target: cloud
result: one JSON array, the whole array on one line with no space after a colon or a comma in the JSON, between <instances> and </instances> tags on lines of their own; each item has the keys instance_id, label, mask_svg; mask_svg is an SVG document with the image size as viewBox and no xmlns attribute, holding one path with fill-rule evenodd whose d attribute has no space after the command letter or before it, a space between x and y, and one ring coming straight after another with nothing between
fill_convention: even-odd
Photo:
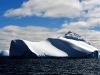
<instances>
[{"instance_id":1,"label":"cloud","mask_svg":"<svg viewBox=\"0 0 100 75\"><path fill-rule=\"evenodd\" d=\"M28 1L23 3L20 8L14 9L13 8L6 11L4 14L5 17L21 17L32 16L36 15L34 16L49 17L55 17L53 18L66 17L71 18L78 17L80 14L81 9L82 11L82 7L79 1L77 0L56 0L58 1L54 0L30 0Z\"/></svg>"},{"instance_id":2,"label":"cloud","mask_svg":"<svg viewBox=\"0 0 100 75\"><path fill-rule=\"evenodd\" d=\"M100 0L82 0L82 2L81 2L84 9L85 10L90 10L95 9L95 8L100 6Z\"/></svg>"},{"instance_id":3,"label":"cloud","mask_svg":"<svg viewBox=\"0 0 100 75\"><path fill-rule=\"evenodd\" d=\"M22 3L21 7L15 9L13 8L7 10L4 14L5 17L18 17L22 18L20 17L33 16L47 17L58 18L62 18L60 17L69 18L74 18L78 17L77 18L81 17L86 18L100 18L100 0L82 0L80 3L80 0L56 0L58 1L54 0L28 0L27 2L23 2L23 5Z\"/></svg>"},{"instance_id":4,"label":"cloud","mask_svg":"<svg viewBox=\"0 0 100 75\"><path fill-rule=\"evenodd\" d=\"M92 17L96 18L100 18L100 12L99 14L100 10L100 0L83 0L81 3L83 7L83 13L85 10L86 14L85 12L83 16L84 17L92 18L90 17L94 18Z\"/></svg>"},{"instance_id":5,"label":"cloud","mask_svg":"<svg viewBox=\"0 0 100 75\"><path fill-rule=\"evenodd\" d=\"M65 23L61 26L64 28L73 29L86 29L93 28L99 26L100 26L100 18L89 18L85 21L79 21L67 23Z\"/></svg>"}]
</instances>

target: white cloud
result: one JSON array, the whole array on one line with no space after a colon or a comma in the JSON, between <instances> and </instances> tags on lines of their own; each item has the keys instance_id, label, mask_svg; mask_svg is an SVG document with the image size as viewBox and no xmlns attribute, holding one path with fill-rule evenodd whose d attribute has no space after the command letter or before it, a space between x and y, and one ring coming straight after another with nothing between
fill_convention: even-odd
<instances>
[{"instance_id":1,"label":"white cloud","mask_svg":"<svg viewBox=\"0 0 100 75\"><path fill-rule=\"evenodd\" d=\"M82 2L81 2L84 10L90 10L94 9L99 6L100 6L100 0L82 0Z\"/></svg>"},{"instance_id":2,"label":"white cloud","mask_svg":"<svg viewBox=\"0 0 100 75\"><path fill-rule=\"evenodd\" d=\"M79 1L77 0L56 0L58 1L54 0L30 0L28 1L23 3L21 7L16 9L10 9L5 12L4 16L7 17L21 17L32 16L36 15L34 16L50 17L56 17L54 18L62 17L66 17L71 18L78 17L80 14L81 9L82 11L82 7Z\"/></svg>"},{"instance_id":3,"label":"white cloud","mask_svg":"<svg viewBox=\"0 0 100 75\"><path fill-rule=\"evenodd\" d=\"M79 21L75 22L65 23L61 26L64 28L73 29L87 29L95 27L100 26L100 18L90 18L85 21Z\"/></svg>"},{"instance_id":4,"label":"white cloud","mask_svg":"<svg viewBox=\"0 0 100 75\"><path fill-rule=\"evenodd\" d=\"M95 17L93 18L100 18L100 0L83 0L81 3L83 7L83 12L86 11L86 13L84 13L83 17L91 18Z\"/></svg>"},{"instance_id":5,"label":"white cloud","mask_svg":"<svg viewBox=\"0 0 100 75\"><path fill-rule=\"evenodd\" d=\"M91 17L89 18L93 17L96 18L100 18L100 7L98 7L92 10L89 10L87 14L86 13L86 17Z\"/></svg>"},{"instance_id":6,"label":"white cloud","mask_svg":"<svg viewBox=\"0 0 100 75\"><path fill-rule=\"evenodd\" d=\"M100 12L99 14L100 10L100 0L82 0L81 2L78 0L56 0L58 1L54 0L28 0L27 2L23 2L23 5L22 3L21 7L14 9L15 8L9 9L4 13L5 18L6 17L20 17L33 16L48 17L59 18L63 17L70 18L77 18L75 17L79 18L77 17L90 18L100 18Z\"/></svg>"}]
</instances>

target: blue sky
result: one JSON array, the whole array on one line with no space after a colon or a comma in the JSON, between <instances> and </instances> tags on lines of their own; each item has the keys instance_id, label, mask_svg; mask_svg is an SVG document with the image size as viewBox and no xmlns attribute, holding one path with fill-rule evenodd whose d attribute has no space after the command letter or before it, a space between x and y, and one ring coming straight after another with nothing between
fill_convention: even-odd
<instances>
[{"instance_id":1,"label":"blue sky","mask_svg":"<svg viewBox=\"0 0 100 75\"><path fill-rule=\"evenodd\" d=\"M1 28L8 25L12 25L25 26L33 25L36 26L40 26L53 28L54 27L60 28L61 24L65 23L64 22L65 19L66 21L66 19L70 21L69 17L68 19L66 18L58 18L46 17L46 18L35 16L20 18L12 17L8 18L4 16L5 11L6 11L13 8L14 9L21 7L22 3L27 1L29 0L1 0L0 3L0 7L2 7L0 10L0 26Z\"/></svg>"},{"instance_id":2,"label":"blue sky","mask_svg":"<svg viewBox=\"0 0 100 75\"><path fill-rule=\"evenodd\" d=\"M100 35L100 0L56 0L58 1L54 0L0 0L0 38L0 42L4 42L2 43L0 43L0 48L3 49L8 49L9 47L10 41L13 39L23 39L31 41L40 41L45 39L49 37L54 37L63 36L66 32L70 30L75 32L81 35L89 40L94 39L99 40L100 37L97 35ZM96 43L93 41L91 41L93 45L99 48L100 48L99 45L97 45L95 44L99 42L97 40ZM98 37L93 37L96 36ZM7 37L9 38L6 38Z\"/></svg>"},{"instance_id":3,"label":"blue sky","mask_svg":"<svg viewBox=\"0 0 100 75\"><path fill-rule=\"evenodd\" d=\"M22 9L22 12L24 10L23 8L26 8L26 6L22 7L23 3L27 4L28 2L33 2L33 6L35 5L36 7L38 7L38 4L37 3L36 4L34 4L35 0L10 0L8 1L8 0L2 0L0 1L0 7L1 7L1 10L0 10L0 26L1 28L5 26L8 26L8 25L17 25L17 26L29 26L29 25L33 25L33 26L42 26L42 27L48 27L48 28L61 28L61 25L63 25L66 22L69 24L69 23L71 23L71 22L77 22L80 21L80 17L81 19L89 19L92 18L96 16L94 15L91 17L91 15L90 15L90 18L88 16L86 16L87 14L86 13L88 13L88 11L90 11L92 9L88 8L88 6L86 6L86 9L82 9L82 7L90 2L87 0L87 3L83 0L78 1L78 0L71 0L71 2L66 0L66 2L69 2L65 4L66 6L68 7L64 10L67 11L67 8L69 8L69 9L75 6L73 6L71 7L71 2L73 2L72 4L74 3L75 4L74 2L76 2L77 7L72 9L72 10L75 9L78 10L78 12L77 11L75 11L76 13L80 13L77 15L77 14L75 14L73 15L74 11L71 11L69 10L70 12L65 12L69 14L72 14L73 16L70 16L68 15L66 16L66 14L65 13L63 13L60 11L60 13L57 13L58 15L57 16L54 16L55 14L53 16L51 15L51 16L47 15L44 18L43 16L38 16L33 14L31 16L28 16L28 14L26 13L25 17L24 18L22 14L21 15L19 14L19 15L14 14L14 15L9 15L14 13L11 13L11 12L13 12L13 10L16 10L16 9ZM50 8L48 7L48 9L45 9L45 10L40 10L41 8L40 9L36 9L40 11L39 13L42 13L43 12L44 14L41 15L45 15L46 12L48 12L48 10L50 10ZM90 29L94 29L94 30L100 30L98 25L96 25L93 27L92 28L90 27ZM92 8L94 9L94 7L92 6L97 5L98 6L99 5L94 3L94 5L93 4L90 4L91 7ZM12 11L10 12L10 14L7 14L7 12L6 11L12 9ZM52 5L52 7L56 7L56 8L59 8L60 5L58 2L59 6L58 7ZM44 0L44 3L43 4L45 4L47 2ZM70 6L67 6L67 4L70 4ZM30 5L27 5L27 7L30 7ZM7 16L4 16L4 14L7 14ZM62 14L64 14L63 16L60 16L60 14L62 15ZM53 13L52 10L51 11L50 13ZM86 12L85 14L80 14ZM85 22L86 20L81 20ZM64 1L62 1L62 5ZM35 11L34 8L32 10ZM92 1L90 0L91 2L90 3L92 3ZM50 1L53 2L52 0ZM62 7L62 9L64 8ZM51 9L53 9L53 8L51 8ZM20 13L19 11L18 13ZM85 18L84 16L86 16ZM81 15L84 15L84 16ZM54 1L54 2L56 2ZM41 7L41 5L40 6ZM50 6L48 5L48 6ZM93 13L93 14L95 14ZM19 18L19 17L21 17ZM98 1L98 0L97 0ZM41 1L40 2L41 2ZM43 2L43 1L42 1ZM60 2L60 1L59 1ZM83 2L83 3L82 2ZM48 3L49 4L49 3ZM77 4L78 4L78 5ZM82 5L83 5L83 6ZM81 6L81 7L80 6ZM80 8L79 8L80 7ZM95 8L96 8L96 7ZM31 8L30 9L31 9ZM17 12L17 11L16 11ZM59 11L58 12L59 12ZM64 12L64 11L63 11ZM90 13L89 13L90 14ZM92 14L92 13L91 14Z\"/></svg>"}]
</instances>

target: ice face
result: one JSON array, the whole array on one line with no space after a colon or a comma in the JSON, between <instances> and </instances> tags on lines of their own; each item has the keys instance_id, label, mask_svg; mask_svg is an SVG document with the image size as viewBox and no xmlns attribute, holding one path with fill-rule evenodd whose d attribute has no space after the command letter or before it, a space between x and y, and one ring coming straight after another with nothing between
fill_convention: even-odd
<instances>
[{"instance_id":1,"label":"ice face","mask_svg":"<svg viewBox=\"0 0 100 75\"><path fill-rule=\"evenodd\" d=\"M100 58L100 51L98 54L98 58Z\"/></svg>"},{"instance_id":2,"label":"ice face","mask_svg":"<svg viewBox=\"0 0 100 75\"><path fill-rule=\"evenodd\" d=\"M2 50L0 54L0 56L9 56L9 50Z\"/></svg>"},{"instance_id":3,"label":"ice face","mask_svg":"<svg viewBox=\"0 0 100 75\"><path fill-rule=\"evenodd\" d=\"M78 41L82 41L90 45L91 44L87 41L85 41L87 40L74 32L70 31L67 33L66 33L64 37L68 39L73 39Z\"/></svg>"}]
</instances>

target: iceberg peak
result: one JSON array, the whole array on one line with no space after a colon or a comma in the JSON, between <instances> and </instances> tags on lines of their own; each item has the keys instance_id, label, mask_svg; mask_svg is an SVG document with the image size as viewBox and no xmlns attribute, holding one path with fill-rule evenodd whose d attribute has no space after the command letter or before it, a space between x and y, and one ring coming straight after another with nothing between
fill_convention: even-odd
<instances>
[{"instance_id":1,"label":"iceberg peak","mask_svg":"<svg viewBox=\"0 0 100 75\"><path fill-rule=\"evenodd\" d=\"M78 41L82 41L90 45L90 44L86 39L82 37L78 34L74 32L70 31L68 32L64 35L65 38L70 39L77 40Z\"/></svg>"}]
</instances>

